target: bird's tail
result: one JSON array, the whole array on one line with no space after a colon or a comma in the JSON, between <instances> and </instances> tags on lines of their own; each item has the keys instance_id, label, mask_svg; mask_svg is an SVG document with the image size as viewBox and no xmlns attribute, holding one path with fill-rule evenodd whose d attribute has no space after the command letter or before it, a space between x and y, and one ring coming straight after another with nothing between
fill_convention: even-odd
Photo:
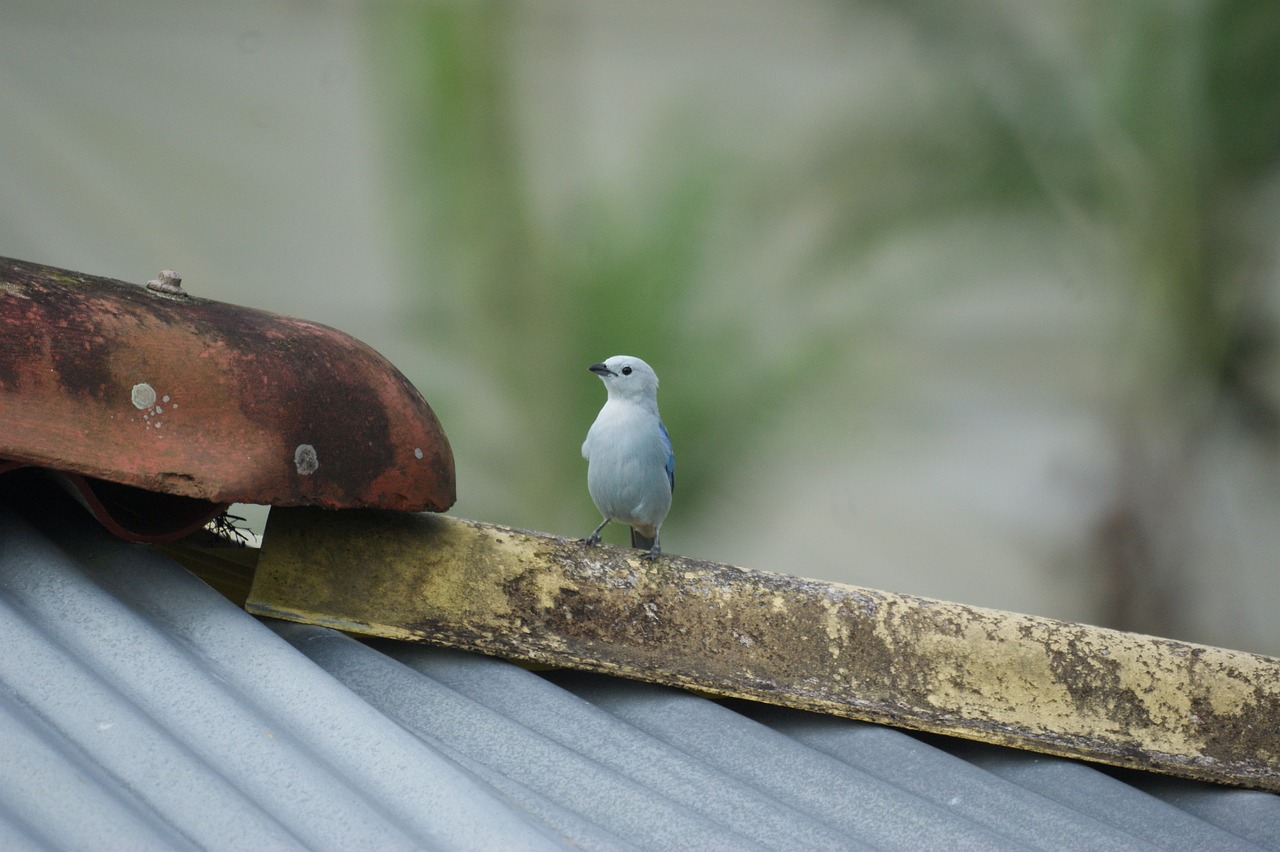
<instances>
[{"instance_id":1,"label":"bird's tail","mask_svg":"<svg viewBox=\"0 0 1280 852\"><path fill-rule=\"evenodd\" d=\"M653 546L655 542L655 538L649 538L639 533L635 528L630 529L631 541L631 547L644 550L650 550Z\"/></svg>"}]
</instances>

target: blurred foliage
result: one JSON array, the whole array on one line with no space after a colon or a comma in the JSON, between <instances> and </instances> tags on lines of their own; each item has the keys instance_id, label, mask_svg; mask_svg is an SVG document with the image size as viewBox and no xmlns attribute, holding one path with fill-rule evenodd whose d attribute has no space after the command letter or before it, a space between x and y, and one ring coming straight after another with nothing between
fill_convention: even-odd
<instances>
[{"instance_id":1,"label":"blurred foliage","mask_svg":"<svg viewBox=\"0 0 1280 852\"><path fill-rule=\"evenodd\" d=\"M469 491L487 489L474 505L485 518L583 536L598 522L586 491L580 445L606 394L586 367L617 353L645 358L661 376L660 405L677 453L677 525L692 517L723 480L723 474L763 433L842 343L839 331L744 328L739 296L731 288L712 293L705 285L708 261L727 249L717 234L732 231L732 247L751 240L752 222L734 212L759 178L723 151L696 143L696 128L674 128L677 144L656 145L662 154L642 199L626 197L609 187L588 190L559 218L536 209L531 199L513 101L512 37L513 3L380 5L373 24L384 94L382 112L392 130L397 244L408 247L419 309L411 319L433 358L472 378L470 386L433 392L432 401L459 454L460 506L467 512ZM793 334L780 346L760 346L760 336Z\"/></svg>"},{"instance_id":2,"label":"blurred foliage","mask_svg":"<svg viewBox=\"0 0 1280 852\"><path fill-rule=\"evenodd\" d=\"M1280 142L1280 5L1252 0L1222 2L1037 4L991 1L961 5L897 1L876 6L908 23L919 40L918 59L928 98L914 110L849 130L814 173L814 186L845 201L832 225L824 262L842 263L890 230L927 227L931 222L1000 209L1052 216L1076 231L1081 252L1107 257L1140 296L1145 370L1142 381L1215 383L1238 367L1227 362L1258 334L1241 308L1249 284L1239 273L1270 246L1242 246L1234 207L1277 168Z\"/></svg>"},{"instance_id":3,"label":"blurred foliage","mask_svg":"<svg viewBox=\"0 0 1280 852\"><path fill-rule=\"evenodd\" d=\"M1257 224L1259 203L1280 175L1280 5L1262 0L1048 4L993 2L961 5L897 0L877 7L908 22L921 41L920 58L935 74L937 100L910 123L889 168L880 163L832 187L825 169L814 181L851 200L830 233L832 246L855 247L868 226L887 227L879 208L867 205L867 188L887 186L895 201L888 227L917 227L939 216L968 215L992 207L1052 215L1075 234L1077 254L1101 258L1109 273L1103 284L1122 290L1115 319L1126 339L1112 402L1118 449L1114 499L1100 510L1096 539L1110 599L1106 619L1116 626L1167 633L1186 623L1195 605L1187 576L1206 567L1189 563L1188 507L1195 461L1218 432L1243 428L1268 459L1280 438L1280 405L1267 372L1277 357L1275 306L1268 291L1276 268L1275 209L1264 204L1266 224ZM832 156L839 163L864 164L866 152L856 138L852 146L837 146Z\"/></svg>"},{"instance_id":4,"label":"blurred foliage","mask_svg":"<svg viewBox=\"0 0 1280 852\"><path fill-rule=\"evenodd\" d=\"M1037 220L1069 241L1046 240L1046 265L1088 269L1093 292L1112 290L1117 337L1123 340L1111 403L1119 450L1115 499L1099 512L1100 561L1112 575L1112 623L1160 631L1179 603L1134 603L1163 584L1151 539L1178 535L1181 521L1167 503L1203 435L1226 413L1243 419L1257 440L1274 444L1280 417L1262 372L1278 348L1263 284L1275 261L1274 228L1251 225L1259 196L1280 173L1280 5L1266 0L1191 0L1062 4L996 0L959 4L919 0L867 0L847 6L849 28L875 21L904 45L900 63L856 114L838 113L798 167L767 169L700 142L696 116L656 143L643 201L606 186L575 200L567 216L553 217L532 205L512 87L517 3L379 5L372 28L381 64L383 112L395 143L396 221L420 300L412 322L435 357L462 369L471 382L432 399L459 451L461 490L486 489L484 515L581 535L594 524L577 447L604 396L585 366L619 352L644 357L662 377L661 404L675 443L679 484L673 522L695 511L765 436L791 401L822 386L838 367L845 395L894 377L849 374L860 335L886 316L832 298L886 243L984 217ZM738 294L726 282L726 255L766 251L778 230L797 217L819 222L803 256ZM949 284L942 274L910 297L927 298ZM970 252L1000 252L999 238Z\"/></svg>"}]
</instances>

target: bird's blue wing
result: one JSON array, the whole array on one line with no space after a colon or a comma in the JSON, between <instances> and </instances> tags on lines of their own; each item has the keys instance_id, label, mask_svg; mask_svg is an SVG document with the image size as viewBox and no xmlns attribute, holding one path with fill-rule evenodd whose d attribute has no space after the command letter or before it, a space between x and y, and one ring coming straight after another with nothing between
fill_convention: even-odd
<instances>
[{"instance_id":1,"label":"bird's blue wing","mask_svg":"<svg viewBox=\"0 0 1280 852\"><path fill-rule=\"evenodd\" d=\"M674 493L674 486L675 478L674 474L675 466L675 459L670 437L664 424L659 419L659 426L661 434L667 453L665 468L671 490Z\"/></svg>"}]
</instances>

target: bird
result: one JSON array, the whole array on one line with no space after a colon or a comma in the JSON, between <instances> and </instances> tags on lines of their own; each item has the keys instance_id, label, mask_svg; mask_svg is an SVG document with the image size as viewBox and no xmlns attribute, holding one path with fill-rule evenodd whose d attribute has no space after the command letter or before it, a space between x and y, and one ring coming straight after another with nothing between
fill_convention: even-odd
<instances>
[{"instance_id":1,"label":"bird","mask_svg":"<svg viewBox=\"0 0 1280 852\"><path fill-rule=\"evenodd\" d=\"M619 354L587 368L604 382L608 397L588 432L582 447L582 455L588 462L588 492L604 519L584 541L591 546L599 543L601 531L611 520L626 524L631 528L631 546L645 551L642 558L651 559L661 555L660 529L670 509L675 480L675 460L670 437L659 413L657 401L658 379L652 368L640 358Z\"/></svg>"}]
</instances>

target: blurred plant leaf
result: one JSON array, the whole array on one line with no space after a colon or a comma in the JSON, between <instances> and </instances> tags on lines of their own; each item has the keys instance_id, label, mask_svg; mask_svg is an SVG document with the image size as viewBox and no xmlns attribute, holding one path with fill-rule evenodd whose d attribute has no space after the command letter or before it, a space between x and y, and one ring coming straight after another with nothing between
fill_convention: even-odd
<instances>
[{"instance_id":1,"label":"blurred plant leaf","mask_svg":"<svg viewBox=\"0 0 1280 852\"><path fill-rule=\"evenodd\" d=\"M912 277L909 294L854 290L857 273L892 244L937 245L962 222L1036 222L1053 257L1045 267L1075 264L1091 273L1084 286L1112 311L1118 350L1114 415L1122 454L1164 442L1185 456L1224 404L1249 412L1254 427L1276 441L1278 416L1257 371L1276 358L1275 318L1262 319L1257 272L1273 262L1273 229L1241 227L1255 193L1280 165L1280 6L1259 0L1055 4L999 0L946 5L926 0L871 0L853 5L850 26L872 14L900 37L901 52L869 106L837 115L802 166L779 168L729 156L704 139L696 113L650 141L644 192L622 184L585 189L562 216L534 206L513 96L515 4L379 5L371 31L381 63L380 88L392 151L396 223L426 348L467 376L438 407L459 453L463 505L470 487L486 491L481 517L580 534L593 524L578 447L604 396L585 366L619 352L644 357L662 376L662 406L680 459L675 523L688 518L748 460L794 403L837 374L845 394L894 381L896 364L863 366L859 342L869 334L887 335L895 311L938 300L954 282L951 268ZM1181 485L1142 471L1177 468L1160 452L1118 464L1117 479L1166 483L1117 496L1151 505L1108 509L1134 519L1160 517L1157 490ZM806 222L803 250L777 259L775 238L793 222ZM968 248L975 258L1003 249L998 238Z\"/></svg>"},{"instance_id":2,"label":"blurred plant leaf","mask_svg":"<svg viewBox=\"0 0 1280 852\"><path fill-rule=\"evenodd\" d=\"M505 521L584 535L594 524L579 447L605 393L585 367L617 353L648 359L662 377L661 404L678 453L678 518L690 518L795 395L838 362L831 358L843 335L833 326L826 336L800 332L788 346L762 350L730 287L710 294L705 283L726 242L716 237L718 225L734 230L732 245L750 244L752 223L734 215L733 207L758 179L747 166L699 143L697 126L679 123L655 143L653 179L640 200L613 186L591 191L576 200L564 221L551 221L530 202L514 120L510 60L512 6L498 3L381 6L370 31L380 47L380 85L396 171L395 221L418 274L417 317L434 350L444 352L502 399L507 419L497 427L476 421L489 415L472 400L454 399L437 406L452 436L485 432L486 446L459 445L460 499L465 500L469 476L505 493L490 495L489 509Z\"/></svg>"}]
</instances>

